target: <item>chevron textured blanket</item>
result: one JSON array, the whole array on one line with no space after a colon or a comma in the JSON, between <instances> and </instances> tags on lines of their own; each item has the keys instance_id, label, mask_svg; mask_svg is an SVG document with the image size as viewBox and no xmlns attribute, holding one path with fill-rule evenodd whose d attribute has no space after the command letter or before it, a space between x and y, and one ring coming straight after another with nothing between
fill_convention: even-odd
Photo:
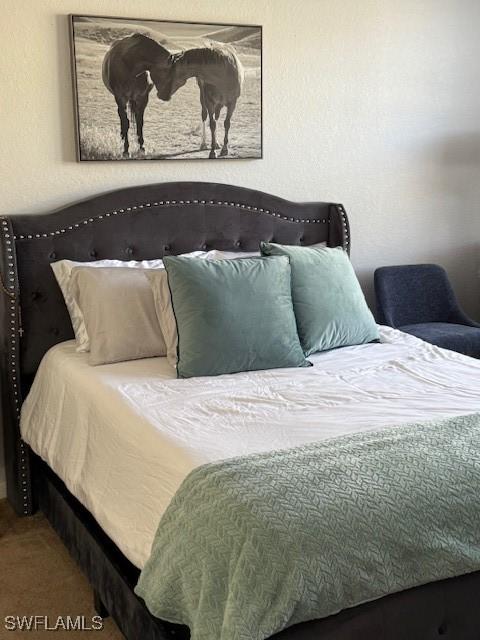
<instances>
[{"instance_id":1,"label":"chevron textured blanket","mask_svg":"<svg viewBox=\"0 0 480 640\"><path fill-rule=\"evenodd\" d=\"M199 467L186 478L160 522L149 561L142 572L136 590L156 617L190 626L192 640L261 640L297 622L329 616L340 610L408 588L480 569L480 413L437 422L395 427L333 439L298 448L228 460Z\"/></svg>"}]
</instances>

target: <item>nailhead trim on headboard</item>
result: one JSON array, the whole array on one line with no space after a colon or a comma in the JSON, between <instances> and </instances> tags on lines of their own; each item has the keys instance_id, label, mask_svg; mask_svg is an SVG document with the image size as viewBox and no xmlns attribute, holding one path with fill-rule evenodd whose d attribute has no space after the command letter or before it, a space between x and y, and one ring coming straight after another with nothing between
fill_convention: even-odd
<instances>
[{"instance_id":1,"label":"nailhead trim on headboard","mask_svg":"<svg viewBox=\"0 0 480 640\"><path fill-rule=\"evenodd\" d=\"M107 217L126 214L134 211L152 207L164 207L192 205L205 204L212 206L218 206L243 209L247 211L256 212L272 216L289 222L309 224L326 224L330 221L326 218L320 219L300 219L283 215L282 213L259 207L249 205L239 202L207 200L165 200L145 203L143 204L130 206L113 210L94 217L87 218L75 224L46 233L40 233L14 236L15 239L26 240L51 237L76 230L84 225L88 225Z\"/></svg>"},{"instance_id":2,"label":"nailhead trim on headboard","mask_svg":"<svg viewBox=\"0 0 480 640\"><path fill-rule=\"evenodd\" d=\"M348 252L350 243L349 232L349 228L347 220L347 218L345 210L343 206L339 204L340 205L336 205L341 217L343 229L344 229L345 250Z\"/></svg>"},{"instance_id":3,"label":"nailhead trim on headboard","mask_svg":"<svg viewBox=\"0 0 480 640\"><path fill-rule=\"evenodd\" d=\"M4 285L5 289L3 293L9 297L9 324L8 347L8 366L10 370L10 379L13 393L14 417L19 425L21 403L19 381L19 361L18 363L20 325L19 321L15 288L15 258L13 250L13 235L8 221L2 218L1 226L7 257L8 276L7 281ZM19 443L21 487L23 503L23 511L26 516L32 511L31 500L31 494L27 477L29 477L29 460L24 441L20 439Z\"/></svg>"}]
</instances>

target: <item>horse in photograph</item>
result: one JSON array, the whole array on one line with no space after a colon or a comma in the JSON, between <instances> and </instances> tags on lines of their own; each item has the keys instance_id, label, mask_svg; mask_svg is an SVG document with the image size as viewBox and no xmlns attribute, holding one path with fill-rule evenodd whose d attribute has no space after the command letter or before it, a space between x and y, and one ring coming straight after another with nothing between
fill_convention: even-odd
<instances>
[{"instance_id":1,"label":"horse in photograph","mask_svg":"<svg viewBox=\"0 0 480 640\"><path fill-rule=\"evenodd\" d=\"M142 34L136 33L113 43L104 58L102 68L102 76L105 86L113 95L117 104L120 121L121 138L124 142L123 157L129 157L129 146L128 133L131 121L135 126L138 139L140 153L145 153L143 133L144 113L153 84L150 78L150 69L154 66L159 69L170 61L170 53L154 40Z\"/></svg>"},{"instance_id":2,"label":"horse in photograph","mask_svg":"<svg viewBox=\"0 0 480 640\"><path fill-rule=\"evenodd\" d=\"M195 77L200 90L201 113L202 119L202 140L201 149L207 149L205 134L205 123L208 114L211 134L211 143L210 158L216 158L215 150L219 148L216 141L216 123L223 107L227 107L224 123L224 139L220 154L225 157L228 153L228 138L232 115L241 92L244 74L240 60L232 49L225 46L213 46L192 49L171 56L168 67L158 65L151 68L151 77L157 89L157 94L160 99L168 101L175 92L186 83L189 78Z\"/></svg>"}]
</instances>

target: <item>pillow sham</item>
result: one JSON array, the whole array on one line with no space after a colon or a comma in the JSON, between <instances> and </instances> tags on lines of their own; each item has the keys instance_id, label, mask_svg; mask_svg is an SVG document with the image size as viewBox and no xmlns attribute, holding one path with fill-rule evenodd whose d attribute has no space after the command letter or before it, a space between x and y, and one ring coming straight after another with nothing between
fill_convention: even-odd
<instances>
[{"instance_id":1,"label":"pillow sham","mask_svg":"<svg viewBox=\"0 0 480 640\"><path fill-rule=\"evenodd\" d=\"M216 259L214 260L223 259L235 259L249 257L259 257L262 255L260 247L258 251L247 251L249 252L237 251L209 250L208 254L208 259ZM312 248L317 248L326 247L326 242L321 242L309 246Z\"/></svg>"},{"instance_id":2,"label":"pillow sham","mask_svg":"<svg viewBox=\"0 0 480 640\"><path fill-rule=\"evenodd\" d=\"M316 248L281 245L263 242L260 247L264 256L285 256L289 258L292 272L292 295L299 336L305 355L338 347L366 343L379 338L377 325L368 307L359 283L347 254L341 247L331 248Z\"/></svg>"},{"instance_id":3,"label":"pillow sham","mask_svg":"<svg viewBox=\"0 0 480 640\"><path fill-rule=\"evenodd\" d=\"M95 365L166 355L166 346L157 318L151 287L143 269L119 268L109 268L75 267L71 274L70 290L73 298L81 311L90 342L89 363Z\"/></svg>"},{"instance_id":4,"label":"pillow sham","mask_svg":"<svg viewBox=\"0 0 480 640\"><path fill-rule=\"evenodd\" d=\"M75 261L65 259L50 264L63 295L71 320L75 336L77 342L76 351L81 352L88 352L90 348L89 337L85 325L82 312L75 300L70 289L70 283L72 272L75 267L84 267L103 268L107 267L122 268L151 269L163 269L163 260L159 259L139 261L125 261L108 259L86 262ZM205 254L207 252L201 251L196 251L186 255L197 257Z\"/></svg>"},{"instance_id":5,"label":"pillow sham","mask_svg":"<svg viewBox=\"0 0 480 640\"><path fill-rule=\"evenodd\" d=\"M152 271L151 270L144 272L150 283L153 295L157 318L166 346L166 354L169 364L176 369L177 363L177 354L178 338L176 320L173 310L171 297L166 269Z\"/></svg>"},{"instance_id":6,"label":"pillow sham","mask_svg":"<svg viewBox=\"0 0 480 640\"><path fill-rule=\"evenodd\" d=\"M245 252L228 251L218 250L210 250L208 253L208 259L212 260L229 259L235 259L249 257L260 257L261 255L260 249L259 251Z\"/></svg>"},{"instance_id":7,"label":"pillow sham","mask_svg":"<svg viewBox=\"0 0 480 640\"><path fill-rule=\"evenodd\" d=\"M181 257L166 257L164 261L167 274L178 335L178 354L177 373L178 377L208 376L263 369L309 366L303 355L297 332L291 294L290 265L287 257L269 258L246 258L239 260L191 260Z\"/></svg>"}]
</instances>

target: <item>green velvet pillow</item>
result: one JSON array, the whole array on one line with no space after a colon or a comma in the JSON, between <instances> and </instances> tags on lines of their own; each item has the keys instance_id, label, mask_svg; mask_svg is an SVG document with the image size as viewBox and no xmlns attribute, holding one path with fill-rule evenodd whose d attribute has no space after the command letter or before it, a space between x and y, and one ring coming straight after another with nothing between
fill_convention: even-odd
<instances>
[{"instance_id":1,"label":"green velvet pillow","mask_svg":"<svg viewBox=\"0 0 480 640\"><path fill-rule=\"evenodd\" d=\"M348 256L342 248L315 248L281 245L263 242L261 246L262 254L268 256L287 256L290 260L292 275L292 296L300 341L306 355L338 347L366 343L378 338L378 331L376 323L367 305L362 291Z\"/></svg>"},{"instance_id":2,"label":"green velvet pillow","mask_svg":"<svg viewBox=\"0 0 480 640\"><path fill-rule=\"evenodd\" d=\"M246 258L235 260L203 261L180 257L165 257L164 262L167 273L178 334L178 352L177 373L178 377L208 376L252 370L308 366L299 341L291 295L291 271L288 258Z\"/></svg>"}]
</instances>

